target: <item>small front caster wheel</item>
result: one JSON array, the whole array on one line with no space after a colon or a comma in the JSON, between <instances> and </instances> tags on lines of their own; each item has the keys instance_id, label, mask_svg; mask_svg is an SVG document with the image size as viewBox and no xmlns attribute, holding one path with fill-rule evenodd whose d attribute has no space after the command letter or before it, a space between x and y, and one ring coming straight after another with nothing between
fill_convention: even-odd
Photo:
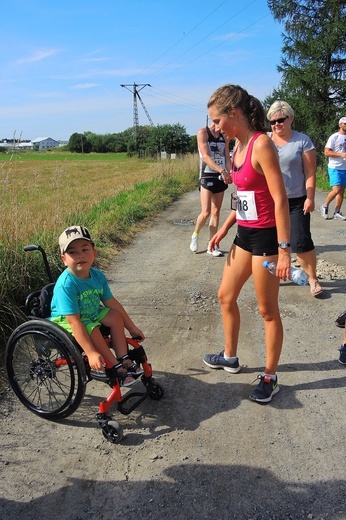
<instances>
[{"instance_id":1,"label":"small front caster wheel","mask_svg":"<svg viewBox=\"0 0 346 520\"><path fill-rule=\"evenodd\" d=\"M102 428L102 432L107 441L114 443L118 443L122 440L123 436L123 429L121 425L120 426L118 422L111 420L106 423Z\"/></svg>"},{"instance_id":2,"label":"small front caster wheel","mask_svg":"<svg viewBox=\"0 0 346 520\"><path fill-rule=\"evenodd\" d=\"M164 393L162 386L161 386L157 383L153 383L150 388L149 393L149 397L153 400L159 400L163 397Z\"/></svg>"}]
</instances>

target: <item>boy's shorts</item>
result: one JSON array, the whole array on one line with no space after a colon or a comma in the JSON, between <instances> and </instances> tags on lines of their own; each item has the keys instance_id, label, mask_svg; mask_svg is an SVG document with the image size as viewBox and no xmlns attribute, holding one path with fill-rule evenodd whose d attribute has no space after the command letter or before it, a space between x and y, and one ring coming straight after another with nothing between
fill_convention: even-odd
<instances>
[{"instance_id":1,"label":"boy's shorts","mask_svg":"<svg viewBox=\"0 0 346 520\"><path fill-rule=\"evenodd\" d=\"M101 321L109 312L110 308L104 307L100 307L98 315L94 319L87 320L89 319L83 319L82 322L85 326L88 334L90 335L95 328L101 326ZM64 315L57 317L52 317L48 319L57 324L67 331L72 335L72 330L70 325Z\"/></svg>"},{"instance_id":2,"label":"boy's shorts","mask_svg":"<svg viewBox=\"0 0 346 520\"><path fill-rule=\"evenodd\" d=\"M346 186L346 170L342 170L328 167L328 174L329 178L330 186Z\"/></svg>"}]
</instances>

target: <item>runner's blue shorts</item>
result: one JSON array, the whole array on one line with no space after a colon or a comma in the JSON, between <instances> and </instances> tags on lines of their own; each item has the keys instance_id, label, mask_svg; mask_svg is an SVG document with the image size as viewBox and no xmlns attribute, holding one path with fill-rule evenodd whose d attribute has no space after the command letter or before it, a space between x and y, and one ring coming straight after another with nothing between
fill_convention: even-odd
<instances>
[{"instance_id":1,"label":"runner's blue shorts","mask_svg":"<svg viewBox=\"0 0 346 520\"><path fill-rule=\"evenodd\" d=\"M328 167L328 172L330 184L330 186L346 186L346 169L344 170L333 168Z\"/></svg>"}]
</instances>

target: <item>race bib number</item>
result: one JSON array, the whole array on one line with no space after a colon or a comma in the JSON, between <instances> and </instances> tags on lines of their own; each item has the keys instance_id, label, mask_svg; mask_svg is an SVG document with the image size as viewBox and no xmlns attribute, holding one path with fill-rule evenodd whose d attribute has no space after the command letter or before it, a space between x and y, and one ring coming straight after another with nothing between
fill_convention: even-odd
<instances>
[{"instance_id":1,"label":"race bib number","mask_svg":"<svg viewBox=\"0 0 346 520\"><path fill-rule=\"evenodd\" d=\"M237 220L242 220L246 221L251 220L258 220L257 207L256 209L255 195L254 191L237 191L237 203L236 214Z\"/></svg>"},{"instance_id":2,"label":"race bib number","mask_svg":"<svg viewBox=\"0 0 346 520\"><path fill-rule=\"evenodd\" d=\"M225 168L225 157L220 157L214 156L214 162L220 166L223 166L221 167Z\"/></svg>"}]
</instances>

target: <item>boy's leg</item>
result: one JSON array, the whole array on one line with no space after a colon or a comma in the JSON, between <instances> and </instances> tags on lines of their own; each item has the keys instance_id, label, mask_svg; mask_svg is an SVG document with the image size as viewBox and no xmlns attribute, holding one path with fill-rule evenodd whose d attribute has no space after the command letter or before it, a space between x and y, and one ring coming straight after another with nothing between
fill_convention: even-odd
<instances>
[{"instance_id":1,"label":"boy's leg","mask_svg":"<svg viewBox=\"0 0 346 520\"><path fill-rule=\"evenodd\" d=\"M106 316L101 320L100 319L101 323L109 328L112 340L112 344L115 351L117 357L120 358L127 354L127 344L124 329L124 322L123 318L120 313L116 310L110 309Z\"/></svg>"},{"instance_id":2,"label":"boy's leg","mask_svg":"<svg viewBox=\"0 0 346 520\"><path fill-rule=\"evenodd\" d=\"M113 366L119 364L118 359L114 355L106 343L100 331L99 327L95 327L92 331L90 335L90 339L93 344L95 348L102 356L106 360Z\"/></svg>"}]
</instances>

